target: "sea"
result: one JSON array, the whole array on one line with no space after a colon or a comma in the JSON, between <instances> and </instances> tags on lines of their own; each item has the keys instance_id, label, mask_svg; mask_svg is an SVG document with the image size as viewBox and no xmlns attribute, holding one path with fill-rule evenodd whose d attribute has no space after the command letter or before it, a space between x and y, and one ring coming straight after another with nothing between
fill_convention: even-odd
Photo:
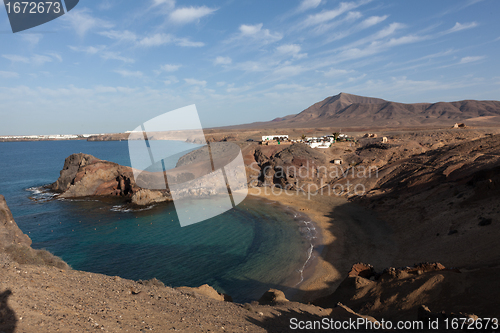
<instances>
[{"instance_id":1,"label":"sea","mask_svg":"<svg viewBox=\"0 0 500 333\"><path fill-rule=\"evenodd\" d=\"M93 198L59 199L43 187L56 181L67 157L74 153L86 153L102 159L130 166L127 141L88 142L81 140L63 141L0 142L0 194L4 195L18 225L33 241L32 248L45 249L60 257L74 269L137 280L156 278L171 287L186 286L194 287L207 284L241 302L256 300L269 288L283 289L290 296L304 279L304 269L311 264L314 240L318 236L313 224L306 216L278 203L255 197L249 196L236 207L220 215L194 225L180 227L173 203L164 203L135 210L116 198ZM194 149L198 147L183 142L172 142L176 151ZM202 201L199 208L206 204Z\"/></svg>"}]
</instances>

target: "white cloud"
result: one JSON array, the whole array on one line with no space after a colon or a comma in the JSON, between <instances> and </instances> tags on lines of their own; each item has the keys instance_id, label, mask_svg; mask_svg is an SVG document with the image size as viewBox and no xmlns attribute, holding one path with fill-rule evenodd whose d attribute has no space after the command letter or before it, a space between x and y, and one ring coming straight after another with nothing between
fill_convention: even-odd
<instances>
[{"instance_id":1,"label":"white cloud","mask_svg":"<svg viewBox=\"0 0 500 333\"><path fill-rule=\"evenodd\" d=\"M371 35L360 39L345 46L340 49L347 49L356 47L363 44L372 43L392 35L397 32L397 31L406 27L404 24L399 23L395 22Z\"/></svg>"},{"instance_id":2,"label":"white cloud","mask_svg":"<svg viewBox=\"0 0 500 333\"><path fill-rule=\"evenodd\" d=\"M136 34L132 32L127 30L121 31L114 30L111 30L107 31L99 32L100 35L113 39L123 41L136 41L138 37L137 36Z\"/></svg>"},{"instance_id":3,"label":"white cloud","mask_svg":"<svg viewBox=\"0 0 500 333\"><path fill-rule=\"evenodd\" d=\"M430 38L430 36L407 35L397 38L392 38L388 40L384 41L377 40L372 42L367 46L363 48L359 48L355 47L342 51L337 58L337 62L353 59L361 58L373 55L379 53L388 51L390 48L401 45L419 42L426 40Z\"/></svg>"},{"instance_id":4,"label":"white cloud","mask_svg":"<svg viewBox=\"0 0 500 333\"><path fill-rule=\"evenodd\" d=\"M205 6L200 7L189 7L179 8L170 13L169 18L171 22L178 24L184 24L193 22L198 20L205 16L210 15L218 9L213 8L209 8Z\"/></svg>"},{"instance_id":5,"label":"white cloud","mask_svg":"<svg viewBox=\"0 0 500 333\"><path fill-rule=\"evenodd\" d=\"M158 46L166 44L172 42L173 38L170 34L158 33L151 36L142 38L138 43L138 45L147 47Z\"/></svg>"},{"instance_id":6,"label":"white cloud","mask_svg":"<svg viewBox=\"0 0 500 333\"><path fill-rule=\"evenodd\" d=\"M404 36L397 38L392 38L387 42L383 44L383 46L388 47L396 46L400 45L413 43L422 41L430 38L430 36L406 35L408 36Z\"/></svg>"},{"instance_id":7,"label":"white cloud","mask_svg":"<svg viewBox=\"0 0 500 333\"><path fill-rule=\"evenodd\" d=\"M184 47L201 47L205 44L201 42L193 42L186 38L177 38L170 34L158 33L148 36L142 38L138 36L133 32L127 30L121 31L111 30L109 31L100 32L99 34L108 38L120 41L125 41L134 43L138 46L146 47L150 47L159 46L171 43L174 43L179 46Z\"/></svg>"},{"instance_id":8,"label":"white cloud","mask_svg":"<svg viewBox=\"0 0 500 333\"><path fill-rule=\"evenodd\" d=\"M134 63L135 61L134 59L126 57L120 55L120 52L104 51L100 56L102 59L107 60L117 60L121 61L125 63Z\"/></svg>"},{"instance_id":9,"label":"white cloud","mask_svg":"<svg viewBox=\"0 0 500 333\"><path fill-rule=\"evenodd\" d=\"M230 57L226 57L218 56L214 61L214 65L228 65L232 63L232 59Z\"/></svg>"},{"instance_id":10,"label":"white cloud","mask_svg":"<svg viewBox=\"0 0 500 333\"><path fill-rule=\"evenodd\" d=\"M182 65L178 65L166 64L160 67L162 71L169 72L173 72L178 70L181 66Z\"/></svg>"},{"instance_id":11,"label":"white cloud","mask_svg":"<svg viewBox=\"0 0 500 333\"><path fill-rule=\"evenodd\" d=\"M273 33L268 29L262 29L263 25L262 23L254 25L247 25L243 24L239 27L240 33L240 37L246 37L255 39L260 41L266 44L274 42L282 39L283 35L279 33Z\"/></svg>"},{"instance_id":12,"label":"white cloud","mask_svg":"<svg viewBox=\"0 0 500 333\"><path fill-rule=\"evenodd\" d=\"M51 56L35 54L29 58L27 57L15 55L10 55L6 54L8 55L3 55L1 56L9 60L14 63L23 63L37 65L43 65L44 63L51 62L54 60ZM62 59L59 55L55 54L53 55L57 55L56 59Z\"/></svg>"},{"instance_id":13,"label":"white cloud","mask_svg":"<svg viewBox=\"0 0 500 333\"><path fill-rule=\"evenodd\" d=\"M313 9L317 7L321 4L322 0L303 0L299 6L297 10L301 12L304 11L311 9Z\"/></svg>"},{"instance_id":14,"label":"white cloud","mask_svg":"<svg viewBox=\"0 0 500 333\"><path fill-rule=\"evenodd\" d=\"M317 14L310 15L304 20L303 25L307 27L310 26L319 24L327 22L337 17L350 10L357 8L360 4L352 2L348 3L342 1L337 9L331 10L323 11Z\"/></svg>"},{"instance_id":15,"label":"white cloud","mask_svg":"<svg viewBox=\"0 0 500 333\"><path fill-rule=\"evenodd\" d=\"M19 74L15 72L7 71L0 71L0 77L3 78L15 78L19 77Z\"/></svg>"},{"instance_id":16,"label":"white cloud","mask_svg":"<svg viewBox=\"0 0 500 333\"><path fill-rule=\"evenodd\" d=\"M42 34L26 33L22 34L21 35L22 39L24 40L33 46L37 45L42 38L43 36Z\"/></svg>"},{"instance_id":17,"label":"white cloud","mask_svg":"<svg viewBox=\"0 0 500 333\"><path fill-rule=\"evenodd\" d=\"M101 28L108 29L113 27L113 24L104 20L91 16L89 9L85 8L80 10L74 9L61 18L71 25L79 36L82 37L90 30L97 28Z\"/></svg>"},{"instance_id":18,"label":"white cloud","mask_svg":"<svg viewBox=\"0 0 500 333\"><path fill-rule=\"evenodd\" d=\"M284 83L286 84L278 84L273 87L274 89L281 90L307 90L307 88L301 85L295 84L288 84Z\"/></svg>"},{"instance_id":19,"label":"white cloud","mask_svg":"<svg viewBox=\"0 0 500 333\"><path fill-rule=\"evenodd\" d=\"M252 25L246 25L244 24L239 27L239 31L240 30L242 35L254 35L258 33L262 29L263 25L261 22L260 24Z\"/></svg>"},{"instance_id":20,"label":"white cloud","mask_svg":"<svg viewBox=\"0 0 500 333\"><path fill-rule=\"evenodd\" d=\"M300 74L306 70L306 69L301 66L285 66L274 70L273 74L280 76L294 76Z\"/></svg>"},{"instance_id":21,"label":"white cloud","mask_svg":"<svg viewBox=\"0 0 500 333\"><path fill-rule=\"evenodd\" d=\"M364 29L375 25L382 22L388 18L388 15L383 15L385 16L372 16L364 20L359 24L358 28L360 29Z\"/></svg>"},{"instance_id":22,"label":"white cloud","mask_svg":"<svg viewBox=\"0 0 500 333\"><path fill-rule=\"evenodd\" d=\"M158 5L163 5L169 8L174 8L175 6L175 0L153 0L153 7L160 6Z\"/></svg>"},{"instance_id":23,"label":"white cloud","mask_svg":"<svg viewBox=\"0 0 500 333\"><path fill-rule=\"evenodd\" d=\"M226 90L227 93L239 93L247 91L253 88L251 87L253 86L247 85L239 87L235 87L235 85L233 84L229 84Z\"/></svg>"},{"instance_id":24,"label":"white cloud","mask_svg":"<svg viewBox=\"0 0 500 333\"><path fill-rule=\"evenodd\" d=\"M60 62L64 61L63 60L61 56L62 55L58 55L60 54L53 52L49 52L51 53L47 53L48 55L53 57L59 61Z\"/></svg>"},{"instance_id":25,"label":"white cloud","mask_svg":"<svg viewBox=\"0 0 500 333\"><path fill-rule=\"evenodd\" d=\"M349 11L345 16L345 17L339 20L333 20L332 22L324 23L319 24L312 29L317 34L322 34L328 32L337 27L347 22L355 21L359 19L363 16L360 12L354 11ZM334 36L334 40L342 38L350 34L357 29L351 28L349 30L342 32L336 32Z\"/></svg>"},{"instance_id":26,"label":"white cloud","mask_svg":"<svg viewBox=\"0 0 500 333\"><path fill-rule=\"evenodd\" d=\"M119 70L117 70L113 71L121 75L126 78L132 77L141 78L143 77L143 73L140 71Z\"/></svg>"},{"instance_id":27,"label":"white cloud","mask_svg":"<svg viewBox=\"0 0 500 333\"><path fill-rule=\"evenodd\" d=\"M286 45L282 45L276 48L277 52L281 54L296 54L300 52L301 51L301 47L299 45L295 44L284 44Z\"/></svg>"},{"instance_id":28,"label":"white cloud","mask_svg":"<svg viewBox=\"0 0 500 333\"><path fill-rule=\"evenodd\" d=\"M456 22L456 24L451 29L447 30L444 32L442 33L445 34L452 33L476 27L478 24L475 22L466 23L462 24L458 22Z\"/></svg>"},{"instance_id":29,"label":"white cloud","mask_svg":"<svg viewBox=\"0 0 500 333\"><path fill-rule=\"evenodd\" d=\"M410 96L421 93L427 93L436 91L455 90L462 88L474 86L480 84L481 80L472 80L468 79L460 81L455 80L448 82L443 82L435 80L424 80L420 81L408 79L405 75L401 77L392 77L387 79L373 80L368 80L357 86L354 86L350 88L353 93L361 93L366 95L379 96L383 96L389 92L393 95L408 95Z\"/></svg>"},{"instance_id":30,"label":"white cloud","mask_svg":"<svg viewBox=\"0 0 500 333\"><path fill-rule=\"evenodd\" d=\"M91 55L99 55L102 59L107 60L117 60L121 61L125 63L134 63L135 61L134 59L122 56L120 52L106 51L106 47L102 45L94 47L95 46L81 47L69 46L70 49L74 51L79 52L85 53Z\"/></svg>"},{"instance_id":31,"label":"white cloud","mask_svg":"<svg viewBox=\"0 0 500 333\"><path fill-rule=\"evenodd\" d=\"M31 63L33 63L35 65L42 65L47 62L51 62L54 60L50 57L45 55L33 55L31 58Z\"/></svg>"},{"instance_id":32,"label":"white cloud","mask_svg":"<svg viewBox=\"0 0 500 333\"><path fill-rule=\"evenodd\" d=\"M356 25L352 26L346 30L333 33L329 33L326 37L325 41L328 43L345 38L346 37L360 31L371 27L379 23L384 21L389 16L385 15L386 16L373 16L368 18L364 20L360 23ZM313 29L318 33L323 33L330 30L335 27L345 22L350 21L354 21L362 17L362 14L358 12L349 12L344 19L335 21L331 23L319 25L316 29Z\"/></svg>"},{"instance_id":33,"label":"white cloud","mask_svg":"<svg viewBox=\"0 0 500 333\"><path fill-rule=\"evenodd\" d=\"M326 72L324 72L324 76L327 77L336 77L343 76L350 73L355 72L352 70L338 69L332 68Z\"/></svg>"},{"instance_id":34,"label":"white cloud","mask_svg":"<svg viewBox=\"0 0 500 333\"><path fill-rule=\"evenodd\" d=\"M461 58L460 62L458 63L463 64L474 62L476 62L482 60L486 58L485 56L469 56Z\"/></svg>"},{"instance_id":35,"label":"white cloud","mask_svg":"<svg viewBox=\"0 0 500 333\"><path fill-rule=\"evenodd\" d=\"M168 85L179 82L179 80L174 76L168 76L164 82L164 84Z\"/></svg>"},{"instance_id":36,"label":"white cloud","mask_svg":"<svg viewBox=\"0 0 500 333\"><path fill-rule=\"evenodd\" d=\"M175 40L175 44L182 47L203 47L205 44L202 42L193 42L186 38L176 38Z\"/></svg>"},{"instance_id":37,"label":"white cloud","mask_svg":"<svg viewBox=\"0 0 500 333\"><path fill-rule=\"evenodd\" d=\"M112 0L101 0L98 6L99 9L102 10L107 10L111 9L114 5L111 1Z\"/></svg>"},{"instance_id":38,"label":"white cloud","mask_svg":"<svg viewBox=\"0 0 500 333\"><path fill-rule=\"evenodd\" d=\"M216 83L217 87L221 87L227 84L225 83L227 82L220 81L222 82L218 82Z\"/></svg>"},{"instance_id":39,"label":"white cloud","mask_svg":"<svg viewBox=\"0 0 500 333\"><path fill-rule=\"evenodd\" d=\"M241 63L235 64L236 68L247 72L256 72L265 71L269 70L268 66L260 62L254 61L246 61Z\"/></svg>"},{"instance_id":40,"label":"white cloud","mask_svg":"<svg viewBox=\"0 0 500 333\"><path fill-rule=\"evenodd\" d=\"M206 81L203 81L195 79L189 78L185 78L184 80L187 84L192 85L200 86L205 87L207 83Z\"/></svg>"},{"instance_id":41,"label":"white cloud","mask_svg":"<svg viewBox=\"0 0 500 333\"><path fill-rule=\"evenodd\" d=\"M293 57L297 59L299 59L307 57L307 53L300 53L302 47L296 44L286 44L280 46L276 48L277 54L282 55L288 55Z\"/></svg>"},{"instance_id":42,"label":"white cloud","mask_svg":"<svg viewBox=\"0 0 500 333\"><path fill-rule=\"evenodd\" d=\"M349 83L357 81L362 79L367 76L365 75L367 74L363 74L357 77L352 77L348 78L348 81Z\"/></svg>"},{"instance_id":43,"label":"white cloud","mask_svg":"<svg viewBox=\"0 0 500 333\"><path fill-rule=\"evenodd\" d=\"M26 57L22 56L14 55L3 55L1 56L11 61L12 62L17 62L30 63L30 59Z\"/></svg>"},{"instance_id":44,"label":"white cloud","mask_svg":"<svg viewBox=\"0 0 500 333\"><path fill-rule=\"evenodd\" d=\"M105 46L101 45L102 46L93 47L95 46L81 47L69 46L70 49L77 52L81 52L86 53L92 55L96 54L100 52L105 49Z\"/></svg>"}]
</instances>

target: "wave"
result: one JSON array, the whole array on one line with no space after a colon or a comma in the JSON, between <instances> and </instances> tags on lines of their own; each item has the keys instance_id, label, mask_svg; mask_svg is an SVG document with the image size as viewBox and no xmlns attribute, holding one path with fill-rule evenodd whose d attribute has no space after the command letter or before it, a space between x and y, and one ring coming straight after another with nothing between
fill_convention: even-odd
<instances>
[{"instance_id":1,"label":"wave","mask_svg":"<svg viewBox=\"0 0 500 333\"><path fill-rule=\"evenodd\" d=\"M304 272L307 267L316 257L314 254L314 251L316 247L316 241L318 238L318 232L315 225L313 221L309 220L309 217L305 214L297 211L293 211L293 216L298 225L299 231L302 237L308 241L309 245L306 251L306 259L301 267L298 271L300 278L299 282L296 283L294 287L296 287L301 284L304 280Z\"/></svg>"},{"instance_id":2,"label":"wave","mask_svg":"<svg viewBox=\"0 0 500 333\"><path fill-rule=\"evenodd\" d=\"M154 206L155 205L151 205L143 208L131 208L130 206L126 205L116 205L109 209L112 211L117 212L121 212L125 213L130 212L136 212L148 210L152 209Z\"/></svg>"},{"instance_id":3,"label":"wave","mask_svg":"<svg viewBox=\"0 0 500 333\"><path fill-rule=\"evenodd\" d=\"M43 186L40 186L36 187L31 187L26 189L26 191L28 191L32 192L32 195L28 198L36 202L45 202L53 200L57 193L55 193Z\"/></svg>"}]
</instances>

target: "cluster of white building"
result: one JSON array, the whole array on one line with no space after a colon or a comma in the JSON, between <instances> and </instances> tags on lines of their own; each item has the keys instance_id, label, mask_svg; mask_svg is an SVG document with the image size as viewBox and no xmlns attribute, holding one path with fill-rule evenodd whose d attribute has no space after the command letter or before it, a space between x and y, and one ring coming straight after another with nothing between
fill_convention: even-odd
<instances>
[{"instance_id":1,"label":"cluster of white building","mask_svg":"<svg viewBox=\"0 0 500 333\"><path fill-rule=\"evenodd\" d=\"M268 141L274 140L279 141L288 141L289 139L288 135L266 135L261 137L263 142Z\"/></svg>"},{"instance_id":2,"label":"cluster of white building","mask_svg":"<svg viewBox=\"0 0 500 333\"><path fill-rule=\"evenodd\" d=\"M325 135L327 136L317 137L306 137L305 140L301 141L307 144L312 148L328 148L332 145L331 144L335 142L335 137L332 135ZM339 134L337 139L346 139L348 136L345 134Z\"/></svg>"},{"instance_id":3,"label":"cluster of white building","mask_svg":"<svg viewBox=\"0 0 500 333\"><path fill-rule=\"evenodd\" d=\"M293 140L289 139L288 135L276 134L274 135L268 135L262 136L262 143L267 144L271 144L270 141L277 142L286 142L293 143L297 142L304 143L308 145L312 148L327 148L331 147L331 144L335 142L335 138L333 135L329 135L318 137L306 137L305 139ZM337 140L339 139L344 140L348 139L347 134L338 134Z\"/></svg>"}]
</instances>

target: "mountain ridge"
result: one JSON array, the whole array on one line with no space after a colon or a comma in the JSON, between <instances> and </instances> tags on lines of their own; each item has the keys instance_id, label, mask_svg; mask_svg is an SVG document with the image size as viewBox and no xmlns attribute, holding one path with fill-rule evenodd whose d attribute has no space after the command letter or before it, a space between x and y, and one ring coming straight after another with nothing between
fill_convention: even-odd
<instances>
[{"instance_id":1,"label":"mountain ridge","mask_svg":"<svg viewBox=\"0 0 500 333\"><path fill-rule=\"evenodd\" d=\"M392 127L413 126L417 127L433 125L440 126L451 126L457 122L466 122L472 125L500 125L500 101L488 100L484 101L472 100L465 100L450 102L422 103L414 103L408 104L384 100L379 98L360 96L341 92L337 95L328 97L323 100L312 105L299 113L276 118L266 122L258 122L229 127L236 128L263 128L326 127L364 127L368 126L377 127Z\"/></svg>"}]
</instances>

